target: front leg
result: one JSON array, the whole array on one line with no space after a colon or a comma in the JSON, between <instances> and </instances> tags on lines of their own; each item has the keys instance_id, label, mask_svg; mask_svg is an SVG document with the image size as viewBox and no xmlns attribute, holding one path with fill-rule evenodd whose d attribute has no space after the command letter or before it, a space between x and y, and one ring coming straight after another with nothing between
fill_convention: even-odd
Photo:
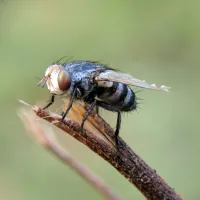
<instances>
[{"instance_id":1,"label":"front leg","mask_svg":"<svg viewBox=\"0 0 200 200\"><path fill-rule=\"evenodd\" d=\"M67 109L64 113L61 120L62 122L68 113L72 106L77 93L77 86L75 86L73 91L72 94L69 104L68 108Z\"/></svg>"},{"instance_id":2,"label":"front leg","mask_svg":"<svg viewBox=\"0 0 200 200\"><path fill-rule=\"evenodd\" d=\"M50 106L54 103L54 100L55 96L53 95L52 94L50 102L42 109L44 110Z\"/></svg>"}]
</instances>

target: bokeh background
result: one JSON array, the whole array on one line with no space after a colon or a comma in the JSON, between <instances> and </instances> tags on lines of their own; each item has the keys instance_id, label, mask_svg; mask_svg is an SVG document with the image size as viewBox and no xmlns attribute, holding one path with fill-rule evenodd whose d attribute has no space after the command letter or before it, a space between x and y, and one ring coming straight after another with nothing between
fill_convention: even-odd
<instances>
[{"instance_id":1,"label":"bokeh background","mask_svg":"<svg viewBox=\"0 0 200 200\"><path fill-rule=\"evenodd\" d=\"M74 59L99 60L113 67L129 73L137 78L144 79L151 83L170 85L173 89L168 93L144 90L137 94L141 99L138 112L123 116L123 123L120 135L126 142L180 194L186 199L193 200L200 199L200 154L200 133L199 106L200 98L199 89L200 79L199 75L200 71L200 1L168 1L152 0L130 1L114 0L106 1L84 0L46 1L48 0L7 1L0 0L0 109L1 113L0 128L0 199L10 200L61 199L104 199L72 170L61 163L47 152L28 136L17 114L20 105L16 98L23 99L31 104L44 105L50 96L47 89L37 88L38 77L42 77L47 66L63 56L73 56ZM135 188L107 163L81 144L55 129L58 138L69 152L103 179L117 193L125 199L145 199ZM114 127L116 116L105 111L100 112ZM62 105L58 103L51 111L55 111Z\"/></svg>"}]
</instances>

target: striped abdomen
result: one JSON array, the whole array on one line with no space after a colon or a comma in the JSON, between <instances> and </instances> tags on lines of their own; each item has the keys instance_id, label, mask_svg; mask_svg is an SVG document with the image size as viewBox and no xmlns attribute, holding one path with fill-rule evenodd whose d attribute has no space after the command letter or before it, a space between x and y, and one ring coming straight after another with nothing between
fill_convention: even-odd
<instances>
[{"instance_id":1,"label":"striped abdomen","mask_svg":"<svg viewBox=\"0 0 200 200\"><path fill-rule=\"evenodd\" d=\"M98 87L97 90L97 97L102 100L102 101L107 103L116 107L121 111L130 111L134 109L136 109L136 103L135 94L131 89L130 87L122 83L114 82L113 81L113 85L110 87Z\"/></svg>"}]
</instances>

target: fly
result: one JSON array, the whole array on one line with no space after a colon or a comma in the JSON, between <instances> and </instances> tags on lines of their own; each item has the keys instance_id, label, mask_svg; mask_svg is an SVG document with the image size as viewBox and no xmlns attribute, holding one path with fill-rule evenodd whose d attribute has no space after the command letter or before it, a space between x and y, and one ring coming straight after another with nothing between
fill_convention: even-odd
<instances>
[{"instance_id":1,"label":"fly","mask_svg":"<svg viewBox=\"0 0 200 200\"><path fill-rule=\"evenodd\" d=\"M50 65L47 69L44 76L38 84L43 87L46 85L52 95L51 100L43 109L47 108L54 103L54 97L57 95L61 95L65 97L70 97L70 99L68 107L63 115L61 120L63 121L66 116L71 108L74 101L81 100L90 105L88 109L85 113L83 117L81 127L81 132L83 129L84 123L95 107L96 107L97 112L99 107L117 113L117 120L115 133L115 137L116 145L118 145L118 137L120 129L121 123L121 112L129 112L135 110L137 106L136 96L134 92L130 87L130 85L143 88L164 91L168 92L169 88L163 85L160 87L158 87L154 84L149 84L144 81L135 78L130 75L122 73L107 66L98 62L88 61L72 61L72 62L61 64L59 63Z\"/></svg>"}]
</instances>

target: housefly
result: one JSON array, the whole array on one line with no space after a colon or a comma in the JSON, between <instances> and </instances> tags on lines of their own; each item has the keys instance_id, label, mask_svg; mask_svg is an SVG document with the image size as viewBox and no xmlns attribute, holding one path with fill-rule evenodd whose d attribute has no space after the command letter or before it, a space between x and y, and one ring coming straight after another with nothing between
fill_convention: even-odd
<instances>
[{"instance_id":1,"label":"housefly","mask_svg":"<svg viewBox=\"0 0 200 200\"><path fill-rule=\"evenodd\" d=\"M136 109L137 105L136 96L134 92L130 87L131 86L162 91L168 91L169 88L163 85L160 87L158 87L154 84L149 84L144 81L135 78L130 75L122 73L107 66L98 62L88 61L74 61L62 64L58 62L49 66L46 71L44 76L38 84L44 87L46 84L52 96L51 95L51 101L43 108L45 109L54 103L54 96L59 95L66 97L70 97L70 99L68 107L63 115L61 121L65 118L72 106L73 102L77 100L81 100L90 105L83 117L81 127L81 132L83 129L84 123L88 117L95 107L98 109L100 107L113 112L117 112L117 121L115 133L116 146L118 143L118 136L120 128L121 122L121 112L128 112Z\"/></svg>"}]
</instances>

